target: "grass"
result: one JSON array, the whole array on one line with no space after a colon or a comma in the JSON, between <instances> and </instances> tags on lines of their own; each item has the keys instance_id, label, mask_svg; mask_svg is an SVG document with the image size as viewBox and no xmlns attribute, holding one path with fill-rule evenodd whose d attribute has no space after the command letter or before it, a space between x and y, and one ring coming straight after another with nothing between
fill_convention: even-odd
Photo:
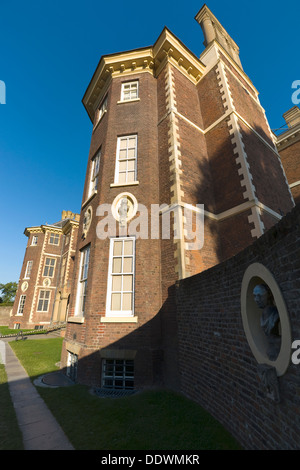
<instances>
[{"instance_id":1,"label":"grass","mask_svg":"<svg viewBox=\"0 0 300 470\"><path fill-rule=\"evenodd\" d=\"M23 333L32 332L35 334L45 334L46 330L41 330L23 329L12 329L7 326L0 326L0 335L12 335L12 334L16 335L22 331Z\"/></svg>"},{"instance_id":2,"label":"grass","mask_svg":"<svg viewBox=\"0 0 300 470\"><path fill-rule=\"evenodd\" d=\"M74 446L78 450L172 450L241 449L240 445L231 436L215 419L199 406L181 395L173 392L164 390L146 391L122 398L100 398L92 395L87 387L78 384L73 386L54 389L46 388L37 388L40 394ZM32 380L38 376L56 370L55 364L60 358L62 338L21 341L10 343L23 366Z\"/></svg>"},{"instance_id":3,"label":"grass","mask_svg":"<svg viewBox=\"0 0 300 470\"><path fill-rule=\"evenodd\" d=\"M23 450L22 436L18 426L17 420L15 412L13 405L11 401L5 368L3 364L0 364L0 450Z\"/></svg>"}]
</instances>

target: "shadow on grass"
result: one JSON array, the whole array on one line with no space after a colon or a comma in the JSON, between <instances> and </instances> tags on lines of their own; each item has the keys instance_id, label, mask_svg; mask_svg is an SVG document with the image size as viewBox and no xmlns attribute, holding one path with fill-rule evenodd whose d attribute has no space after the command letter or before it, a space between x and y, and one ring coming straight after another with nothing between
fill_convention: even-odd
<instances>
[{"instance_id":1,"label":"shadow on grass","mask_svg":"<svg viewBox=\"0 0 300 470\"><path fill-rule=\"evenodd\" d=\"M101 398L92 394L90 389L84 385L76 384L69 387L54 388L36 387L39 393L74 446L78 450L205 450L209 449L213 450L242 449L235 439L213 417L199 406L180 394L167 390L158 389L139 392L133 395L120 398ZM60 359L62 342L61 338L24 341L10 343L15 353L33 382L42 375L58 370L56 364Z\"/></svg>"}]
</instances>

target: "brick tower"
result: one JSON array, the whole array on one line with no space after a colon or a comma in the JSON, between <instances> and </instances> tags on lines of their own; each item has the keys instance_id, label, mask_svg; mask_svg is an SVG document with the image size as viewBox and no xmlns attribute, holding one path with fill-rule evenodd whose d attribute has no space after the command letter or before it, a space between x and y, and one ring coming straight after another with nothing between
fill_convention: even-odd
<instances>
[{"instance_id":1,"label":"brick tower","mask_svg":"<svg viewBox=\"0 0 300 470\"><path fill-rule=\"evenodd\" d=\"M140 388L163 382L176 387L176 315L173 286L177 280L205 270L232 256L253 242L292 208L294 204L267 120L258 99L258 92L241 67L238 47L208 8L204 6L195 17L203 29L205 49L199 59L173 34L165 27L153 46L102 57L83 98L83 103L93 126L81 212L76 259L76 267L67 328L62 355L62 367L67 367L67 373L81 382L103 388L114 389ZM189 219L193 229L197 228L197 220L204 216L204 243L192 250L186 228L188 212L193 215ZM170 217L170 235L162 222ZM154 230L159 220L160 233Z\"/></svg>"}]
</instances>

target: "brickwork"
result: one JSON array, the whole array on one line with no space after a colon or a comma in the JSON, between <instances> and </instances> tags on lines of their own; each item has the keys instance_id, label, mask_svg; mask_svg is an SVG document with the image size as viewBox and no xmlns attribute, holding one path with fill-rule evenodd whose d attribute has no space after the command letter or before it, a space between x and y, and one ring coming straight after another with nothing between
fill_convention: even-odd
<instances>
[{"instance_id":1,"label":"brickwork","mask_svg":"<svg viewBox=\"0 0 300 470\"><path fill-rule=\"evenodd\" d=\"M296 204L299 204L300 200L300 144L299 131L296 137L287 143L290 145L284 144L278 147L281 159L286 175L289 184L292 185L291 190L293 196Z\"/></svg>"},{"instance_id":2,"label":"brickwork","mask_svg":"<svg viewBox=\"0 0 300 470\"><path fill-rule=\"evenodd\" d=\"M73 257L77 240L77 223L74 219L66 224L67 217L62 226L48 225L43 225L39 227L31 227L24 230L28 240L22 267L12 314L10 321L10 327L14 328L17 323L22 328L33 328L37 326L48 326L54 320L53 315L54 311L55 301L60 301L56 297L57 289L60 285L61 279L61 267L62 255L67 256L67 260L64 280L66 287L66 302L64 306L64 312L60 311L60 320L65 322L66 316L67 298L70 292L70 280L73 274ZM47 292L49 296L43 307L39 309L39 300L41 291ZM21 296L26 296L22 313L19 308ZM45 269L47 259L53 261L54 265L50 268ZM28 262L32 262L32 268L30 274L26 273ZM58 236L58 244L54 244L51 236ZM69 234L69 243L65 245L66 237L65 233ZM33 237L37 237L37 242L33 244Z\"/></svg>"},{"instance_id":3,"label":"brickwork","mask_svg":"<svg viewBox=\"0 0 300 470\"><path fill-rule=\"evenodd\" d=\"M176 385L178 380L177 361L177 331L174 284L178 280L208 269L235 255L259 237L280 218L278 203L283 213L291 210L293 205L263 110L259 103L256 91L245 74L228 56L217 51L210 51L209 60L213 60L207 68L165 28L152 48L111 55L101 59L83 100L87 113L94 120L81 210L67 328L62 355L62 367L67 367L68 353L78 355L78 381L101 386L101 365L105 358L135 357L135 386L144 387L159 383ZM100 228L105 221L106 213L99 213L105 203L109 209L117 197L124 192L129 193L148 210L148 220L141 220L139 211L127 226L139 223L148 228L148 237L136 240L135 265L134 309L127 318L115 318L108 310L109 280L110 243L108 238L99 236ZM115 180L118 137L137 135L137 172L136 181L121 185ZM184 210L186 204L192 206L195 215L197 204L204 204L204 243L201 249L189 249L185 224L187 220ZM152 204L173 206L161 211L160 222L169 217L171 230L169 238L151 239L151 222L149 218ZM88 246L90 251L86 289L84 315L77 311L81 254ZM97 191L89 198L89 190L94 158L100 149L101 153ZM125 101L121 99L121 89L131 82L138 83L138 97ZM98 123L97 109L106 99L108 106ZM93 214L87 233L84 227L85 215L88 210ZM265 165L270 165L270 175L266 174Z\"/></svg>"},{"instance_id":4,"label":"brickwork","mask_svg":"<svg viewBox=\"0 0 300 470\"><path fill-rule=\"evenodd\" d=\"M10 314L12 310L12 306L6 306L4 307L0 305L0 325L3 326L8 326L9 324L10 318Z\"/></svg>"},{"instance_id":5,"label":"brickwork","mask_svg":"<svg viewBox=\"0 0 300 470\"><path fill-rule=\"evenodd\" d=\"M241 286L244 273L248 266L255 262L263 264L273 275L284 297L289 315L293 340L300 338L300 314L298 296L300 282L299 243L300 210L298 206L258 240L234 257L204 272L177 283L178 328L179 348L178 352L180 373L181 389L186 395L207 409L248 449L298 449L300 426L299 401L297 390L300 384L299 367L291 362L285 374L279 377L281 401L277 403L266 397L257 372L257 363L251 351L245 335L241 314Z\"/></svg>"}]
</instances>

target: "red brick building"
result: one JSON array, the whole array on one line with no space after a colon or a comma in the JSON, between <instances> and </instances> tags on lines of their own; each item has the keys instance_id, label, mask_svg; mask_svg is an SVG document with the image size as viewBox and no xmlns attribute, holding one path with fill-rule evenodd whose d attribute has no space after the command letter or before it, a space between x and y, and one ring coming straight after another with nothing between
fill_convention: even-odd
<instances>
[{"instance_id":1,"label":"red brick building","mask_svg":"<svg viewBox=\"0 0 300 470\"><path fill-rule=\"evenodd\" d=\"M24 233L28 237L28 241L21 271L18 287L10 321L10 328L44 328L53 324L66 321L68 310L68 305L74 266L74 256L77 243L78 224L79 216L69 211L62 211L62 220L51 225L44 225L26 228Z\"/></svg>"},{"instance_id":2,"label":"red brick building","mask_svg":"<svg viewBox=\"0 0 300 470\"><path fill-rule=\"evenodd\" d=\"M199 59L166 27L153 46L102 57L82 100L93 126L80 218L74 277L67 326L62 355L62 366L80 382L104 388L117 389L141 388L163 382L176 385L176 367L177 341L173 287L176 281L203 271L233 256L252 243L293 208L294 202L265 113L260 104L257 91L240 64L238 47L209 9L204 5L195 17L203 30L205 49ZM187 207L193 216L192 228L196 226L196 215L204 214L204 242L199 249L191 249L187 235ZM153 236L153 208L160 208L158 219L161 231L164 218L171 217L170 237L166 232Z\"/></svg>"},{"instance_id":3,"label":"red brick building","mask_svg":"<svg viewBox=\"0 0 300 470\"><path fill-rule=\"evenodd\" d=\"M298 106L295 106L286 112L285 112L283 116L286 122L288 128L277 136L277 148L281 158L286 174L289 185L296 204L300 204L300 110Z\"/></svg>"}]
</instances>

